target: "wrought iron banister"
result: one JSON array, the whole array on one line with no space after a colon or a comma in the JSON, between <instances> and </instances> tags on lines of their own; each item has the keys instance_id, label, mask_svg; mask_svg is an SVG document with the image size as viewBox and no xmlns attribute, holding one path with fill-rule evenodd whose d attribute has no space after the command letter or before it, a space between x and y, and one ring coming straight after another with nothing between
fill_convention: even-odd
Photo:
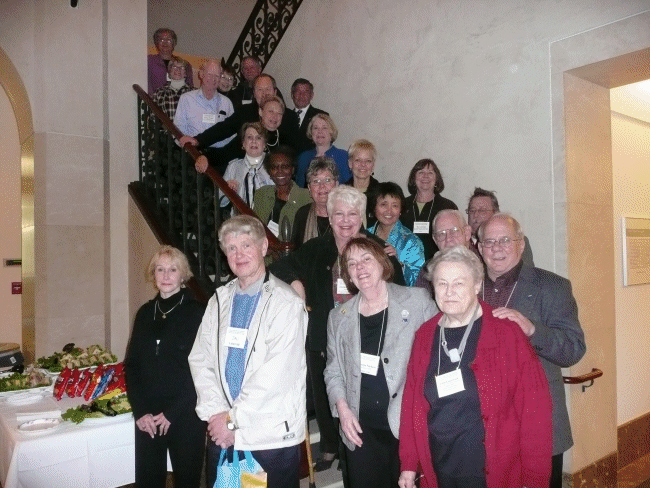
<instances>
[{"instance_id":1,"label":"wrought iron banister","mask_svg":"<svg viewBox=\"0 0 650 488\"><path fill-rule=\"evenodd\" d=\"M195 148L188 144L183 149L175 143L182 135L172 122L139 85L132 85L138 96L139 164L139 182L130 186L131 194L138 197L140 208L147 207L149 218L157 220L160 227L157 231L157 236L164 232L167 236L167 241L179 248L187 255L196 278L210 295L217 285L223 268L221 254L217 241L217 231L220 225L220 194L225 195L240 214L256 215L214 169L210 168L203 175L195 171L195 162L204 156ZM281 241L265 226L271 255L278 256L285 253L292 247L290 243Z\"/></svg>"},{"instance_id":2,"label":"wrought iron banister","mask_svg":"<svg viewBox=\"0 0 650 488\"><path fill-rule=\"evenodd\" d=\"M258 0L241 33L227 61L235 70L241 83L241 76L239 68L244 57L251 55L260 59L263 68L265 67L283 36L303 0Z\"/></svg>"}]
</instances>

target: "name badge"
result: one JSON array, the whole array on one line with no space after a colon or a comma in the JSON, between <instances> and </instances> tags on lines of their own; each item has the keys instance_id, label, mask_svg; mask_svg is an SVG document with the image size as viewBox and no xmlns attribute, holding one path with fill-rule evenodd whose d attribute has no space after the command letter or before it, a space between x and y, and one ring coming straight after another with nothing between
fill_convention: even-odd
<instances>
[{"instance_id":1,"label":"name badge","mask_svg":"<svg viewBox=\"0 0 650 488\"><path fill-rule=\"evenodd\" d=\"M205 123L215 124L216 122L216 116L215 114L211 114L207 113L202 115L202 122Z\"/></svg>"},{"instance_id":2,"label":"name badge","mask_svg":"<svg viewBox=\"0 0 650 488\"><path fill-rule=\"evenodd\" d=\"M243 329L231 327L227 328L225 343L227 347L232 347L240 349L244 348L246 342L248 330L247 329Z\"/></svg>"},{"instance_id":3,"label":"name badge","mask_svg":"<svg viewBox=\"0 0 650 488\"><path fill-rule=\"evenodd\" d=\"M426 221L415 221L414 223L413 232L416 234L429 234L430 230L430 222Z\"/></svg>"},{"instance_id":4,"label":"name badge","mask_svg":"<svg viewBox=\"0 0 650 488\"><path fill-rule=\"evenodd\" d=\"M279 224L273 221L269 221L267 225L268 228L277 238L279 234Z\"/></svg>"},{"instance_id":5,"label":"name badge","mask_svg":"<svg viewBox=\"0 0 650 488\"><path fill-rule=\"evenodd\" d=\"M339 295L345 295L350 294L344 281L342 278L338 278L337 281L336 293Z\"/></svg>"},{"instance_id":6,"label":"name badge","mask_svg":"<svg viewBox=\"0 0 650 488\"><path fill-rule=\"evenodd\" d=\"M454 394L465 390L462 377L462 373L460 369L455 370L435 377L438 394L439 398Z\"/></svg>"},{"instance_id":7,"label":"name badge","mask_svg":"<svg viewBox=\"0 0 650 488\"><path fill-rule=\"evenodd\" d=\"M361 353L360 363L361 365L361 373L370 375L375 376L377 375L380 357L376 355Z\"/></svg>"}]
</instances>

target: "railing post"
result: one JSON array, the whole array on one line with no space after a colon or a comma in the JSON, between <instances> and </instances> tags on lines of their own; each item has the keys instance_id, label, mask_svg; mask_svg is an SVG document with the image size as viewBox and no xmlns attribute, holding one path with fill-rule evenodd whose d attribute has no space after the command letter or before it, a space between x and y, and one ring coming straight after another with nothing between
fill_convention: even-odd
<instances>
[{"instance_id":1,"label":"railing post","mask_svg":"<svg viewBox=\"0 0 650 488\"><path fill-rule=\"evenodd\" d=\"M202 228L203 214L202 204L203 192L203 185L204 177L201 175L197 175L197 217L196 219L197 257L199 265L199 273L202 278L204 276L205 266L202 243L203 241L203 232Z\"/></svg>"},{"instance_id":2,"label":"railing post","mask_svg":"<svg viewBox=\"0 0 650 488\"><path fill-rule=\"evenodd\" d=\"M174 218L173 193L173 187L172 183L173 177L173 151L175 144L172 136L165 131L167 144L167 185L168 193L167 191L168 207L168 221L170 232L174 232Z\"/></svg>"},{"instance_id":3,"label":"railing post","mask_svg":"<svg viewBox=\"0 0 650 488\"><path fill-rule=\"evenodd\" d=\"M187 165L188 161L188 156L186 152L182 150L181 155L181 169L182 173L181 177L182 219L182 228L183 236L182 234L183 252L187 255L188 253L188 215L189 209L187 187L188 189L187 173L188 169Z\"/></svg>"}]
</instances>

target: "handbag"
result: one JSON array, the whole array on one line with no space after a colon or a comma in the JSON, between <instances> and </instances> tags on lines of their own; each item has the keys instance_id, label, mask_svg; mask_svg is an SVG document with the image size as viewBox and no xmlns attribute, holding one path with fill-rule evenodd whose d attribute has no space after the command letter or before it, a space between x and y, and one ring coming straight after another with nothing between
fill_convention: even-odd
<instances>
[{"instance_id":1,"label":"handbag","mask_svg":"<svg viewBox=\"0 0 650 488\"><path fill-rule=\"evenodd\" d=\"M232 462L229 462L226 456L228 449L222 449L217 467L217 475L214 488L242 488L242 474L247 473L257 475L264 472L261 465L254 459L250 451L243 451L244 455L244 459L240 460L239 455L239 451L233 450L233 457ZM251 486L267 486L265 485L248 485Z\"/></svg>"}]
</instances>

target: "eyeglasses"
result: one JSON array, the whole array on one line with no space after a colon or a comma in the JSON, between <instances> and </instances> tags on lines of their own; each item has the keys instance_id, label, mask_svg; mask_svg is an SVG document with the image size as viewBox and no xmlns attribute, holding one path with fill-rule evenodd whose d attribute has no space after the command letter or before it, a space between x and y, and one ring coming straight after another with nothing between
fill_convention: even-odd
<instances>
[{"instance_id":1,"label":"eyeglasses","mask_svg":"<svg viewBox=\"0 0 650 488\"><path fill-rule=\"evenodd\" d=\"M504 248L508 248L512 246L514 242L522 240L521 238L513 239L506 237L502 237L498 239L487 239L481 242L484 248L491 248L498 243L500 247Z\"/></svg>"},{"instance_id":2,"label":"eyeglasses","mask_svg":"<svg viewBox=\"0 0 650 488\"><path fill-rule=\"evenodd\" d=\"M468 208L465 212L469 215L477 215L484 216L492 212L492 210L487 208L482 208L474 209Z\"/></svg>"},{"instance_id":3,"label":"eyeglasses","mask_svg":"<svg viewBox=\"0 0 650 488\"><path fill-rule=\"evenodd\" d=\"M231 82L234 81L234 77L229 75L223 74L220 77L220 78Z\"/></svg>"},{"instance_id":4,"label":"eyeglasses","mask_svg":"<svg viewBox=\"0 0 650 488\"><path fill-rule=\"evenodd\" d=\"M433 234L434 239L438 241L443 241L449 238L457 236L461 231L461 229L457 227L452 228L435 232Z\"/></svg>"},{"instance_id":5,"label":"eyeglasses","mask_svg":"<svg viewBox=\"0 0 650 488\"><path fill-rule=\"evenodd\" d=\"M319 185L329 185L333 184L335 180L333 178L327 177L326 178L314 179L311 180L309 184L314 186Z\"/></svg>"}]
</instances>

